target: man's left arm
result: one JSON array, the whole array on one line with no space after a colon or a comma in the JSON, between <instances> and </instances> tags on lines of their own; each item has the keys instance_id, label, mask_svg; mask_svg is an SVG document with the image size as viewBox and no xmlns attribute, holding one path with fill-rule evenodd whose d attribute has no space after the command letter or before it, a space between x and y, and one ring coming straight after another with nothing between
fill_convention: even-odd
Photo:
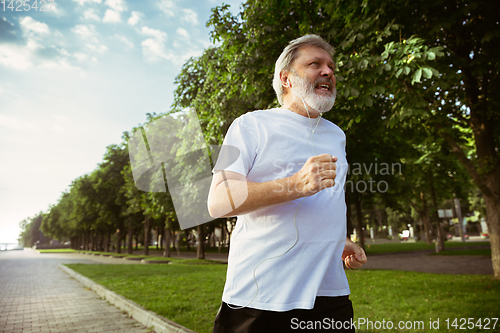
<instances>
[{"instance_id":1,"label":"man's left arm","mask_svg":"<svg viewBox=\"0 0 500 333\"><path fill-rule=\"evenodd\" d=\"M342 260L344 260L345 266L348 268L353 269L361 267L363 264L367 263L367 258L364 250L359 246L348 238L347 238L342 256Z\"/></svg>"}]
</instances>

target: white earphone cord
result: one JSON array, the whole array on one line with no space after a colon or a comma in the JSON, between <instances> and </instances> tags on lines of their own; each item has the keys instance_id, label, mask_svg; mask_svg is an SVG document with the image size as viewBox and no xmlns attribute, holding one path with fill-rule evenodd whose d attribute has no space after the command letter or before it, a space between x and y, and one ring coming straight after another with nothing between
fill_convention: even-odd
<instances>
[{"instance_id":1,"label":"white earphone cord","mask_svg":"<svg viewBox=\"0 0 500 333\"><path fill-rule=\"evenodd\" d=\"M266 261L278 258L284 255L292 249L297 243L299 238L299 234L296 221L296 217L299 209L302 204L307 197L304 197L297 208L294 217L294 224L296 231L296 238L294 242L286 251L279 255L274 257L267 258L261 261L255 268L253 272L253 276L257 289L255 294L251 301L247 305L234 307L229 304L227 304L228 307L235 310L244 308L251 304L257 296L259 291L259 287L256 278L256 271L259 266ZM311 131L307 140L306 145L312 152L309 146L309 139L310 137L314 148L314 154L317 155L316 148L313 139L314 133L322 117L322 113L320 113L318 120L314 129L312 127L312 121L306 105L302 97L301 97L304 107L308 115L310 121L310 125Z\"/></svg>"}]
</instances>

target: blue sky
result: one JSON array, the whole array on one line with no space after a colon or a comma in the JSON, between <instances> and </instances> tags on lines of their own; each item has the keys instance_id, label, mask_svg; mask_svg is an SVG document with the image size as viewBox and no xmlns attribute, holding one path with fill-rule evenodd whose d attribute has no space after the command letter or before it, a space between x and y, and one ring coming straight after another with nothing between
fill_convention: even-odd
<instances>
[{"instance_id":1,"label":"blue sky","mask_svg":"<svg viewBox=\"0 0 500 333\"><path fill-rule=\"evenodd\" d=\"M49 208L51 204L56 204L62 192L68 188L72 180L95 169L101 161L108 145L121 143L121 134L146 121L146 112L168 112L173 101L174 80L184 63L192 56L199 56L205 48L210 47L209 30L205 25L211 13L211 8L222 5L222 0L146 0L142 1L122 0L55 0L49 11L47 4L44 12L25 7L16 12L20 2L14 4L13 10L0 5L0 160L0 242L15 242L20 232L19 222ZM239 11L241 0L226 0L234 14Z\"/></svg>"}]
</instances>

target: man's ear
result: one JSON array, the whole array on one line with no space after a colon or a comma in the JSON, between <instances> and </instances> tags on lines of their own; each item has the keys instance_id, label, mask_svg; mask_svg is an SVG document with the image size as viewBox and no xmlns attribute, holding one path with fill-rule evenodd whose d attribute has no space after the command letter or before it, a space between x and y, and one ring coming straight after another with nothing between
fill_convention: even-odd
<instances>
[{"instance_id":1,"label":"man's ear","mask_svg":"<svg viewBox=\"0 0 500 333\"><path fill-rule=\"evenodd\" d=\"M291 88L291 82L290 82L288 73L287 73L283 71L280 74L280 80L283 87L287 88Z\"/></svg>"}]
</instances>

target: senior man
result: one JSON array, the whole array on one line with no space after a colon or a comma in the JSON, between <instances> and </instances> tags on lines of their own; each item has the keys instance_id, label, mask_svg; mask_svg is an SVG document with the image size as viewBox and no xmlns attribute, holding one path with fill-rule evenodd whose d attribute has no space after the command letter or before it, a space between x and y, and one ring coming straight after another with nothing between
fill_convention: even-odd
<instances>
[{"instance_id":1,"label":"senior man","mask_svg":"<svg viewBox=\"0 0 500 333\"><path fill-rule=\"evenodd\" d=\"M347 169L345 149L345 135L339 127L321 117L322 113L329 111L334 105L336 94L335 65L332 59L334 48L317 35L306 35L290 42L276 62L273 84L281 108L248 112L231 123L223 144L239 148L239 157L232 165L221 168L216 164L208 200L209 213L214 217L238 216L236 227L232 234L226 281L221 307L215 319L214 332L286 332L330 330L352 332L353 308L348 296L350 292L342 260L347 268L357 268L367 262L364 250L346 238L346 208L344 186Z\"/></svg>"}]
</instances>

